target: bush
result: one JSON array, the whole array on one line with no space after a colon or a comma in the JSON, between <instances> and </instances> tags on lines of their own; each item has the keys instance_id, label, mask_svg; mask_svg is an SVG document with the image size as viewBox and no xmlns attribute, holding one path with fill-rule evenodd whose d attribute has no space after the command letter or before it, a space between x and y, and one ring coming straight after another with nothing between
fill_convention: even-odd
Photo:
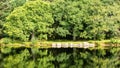
<instances>
[{"instance_id":1,"label":"bush","mask_svg":"<svg viewBox=\"0 0 120 68\"><path fill-rule=\"evenodd\" d=\"M0 40L0 43L3 44L8 44L13 42L13 40L9 38L4 38Z\"/></svg>"}]
</instances>

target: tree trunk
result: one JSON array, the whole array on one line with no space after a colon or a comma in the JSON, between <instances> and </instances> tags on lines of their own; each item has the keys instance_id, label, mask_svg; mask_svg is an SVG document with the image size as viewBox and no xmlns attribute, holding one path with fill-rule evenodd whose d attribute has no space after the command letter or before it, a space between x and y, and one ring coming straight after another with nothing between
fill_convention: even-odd
<instances>
[{"instance_id":1,"label":"tree trunk","mask_svg":"<svg viewBox=\"0 0 120 68\"><path fill-rule=\"evenodd\" d=\"M73 40L75 41L76 40L76 36L73 36Z\"/></svg>"},{"instance_id":2,"label":"tree trunk","mask_svg":"<svg viewBox=\"0 0 120 68\"><path fill-rule=\"evenodd\" d=\"M35 39L34 32L32 32L31 34L30 32L29 41L33 41L31 40Z\"/></svg>"},{"instance_id":3,"label":"tree trunk","mask_svg":"<svg viewBox=\"0 0 120 68\"><path fill-rule=\"evenodd\" d=\"M75 30L73 30L73 39L75 42L76 39Z\"/></svg>"}]
</instances>

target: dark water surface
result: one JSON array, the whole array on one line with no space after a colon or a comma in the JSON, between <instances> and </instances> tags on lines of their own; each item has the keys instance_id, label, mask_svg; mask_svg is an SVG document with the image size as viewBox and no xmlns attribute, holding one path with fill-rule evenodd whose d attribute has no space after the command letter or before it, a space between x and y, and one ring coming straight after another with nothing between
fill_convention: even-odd
<instances>
[{"instance_id":1,"label":"dark water surface","mask_svg":"<svg viewBox=\"0 0 120 68\"><path fill-rule=\"evenodd\" d=\"M47 48L49 49L45 48L38 48L34 47L30 48L22 47L17 48L9 47L1 47L0 50L0 68L120 68L120 48L116 48L102 49L100 48L96 49L92 49L76 48Z\"/></svg>"}]
</instances>

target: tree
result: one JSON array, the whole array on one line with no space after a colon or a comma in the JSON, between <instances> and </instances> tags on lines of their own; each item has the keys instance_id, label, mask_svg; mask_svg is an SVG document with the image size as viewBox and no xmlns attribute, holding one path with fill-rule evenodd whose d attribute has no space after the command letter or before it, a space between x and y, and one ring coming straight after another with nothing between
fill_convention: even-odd
<instances>
[{"instance_id":1,"label":"tree","mask_svg":"<svg viewBox=\"0 0 120 68\"><path fill-rule=\"evenodd\" d=\"M82 15L82 13L79 8L78 6L80 5L75 1L65 1L67 0L58 1L60 0L56 1L55 2L52 6L53 11L54 9L53 13L53 17L55 21L54 26L56 29L55 31L58 36L67 37L65 36L69 35L73 36L73 40L76 40L76 37L79 36L80 31L78 31L82 29L81 19L80 19Z\"/></svg>"},{"instance_id":2,"label":"tree","mask_svg":"<svg viewBox=\"0 0 120 68\"><path fill-rule=\"evenodd\" d=\"M120 18L119 20L120 14L120 9L119 11L120 5L119 7L120 3L119 0L108 0L110 1L104 0L39 0L13 0L10 2L12 6L10 7L16 7L13 12L12 11L6 19L8 20L4 20L7 22L4 25L4 35L6 35L14 39L19 39L23 41L30 40L35 37L36 37L39 39L48 39L46 38L55 39L61 39L59 38L71 40L90 39L98 40L114 38L115 37L119 37L120 35ZM7 15L4 17L5 18Z\"/></svg>"},{"instance_id":3,"label":"tree","mask_svg":"<svg viewBox=\"0 0 120 68\"><path fill-rule=\"evenodd\" d=\"M5 17L9 14L11 10L11 6L9 1L7 0L0 0L0 39L3 35L2 31L3 29L3 25L5 21Z\"/></svg>"},{"instance_id":4,"label":"tree","mask_svg":"<svg viewBox=\"0 0 120 68\"><path fill-rule=\"evenodd\" d=\"M3 37L4 36L3 31L3 24L5 23L6 19L6 18L14 9L15 8L23 5L26 1L27 0L0 0L0 37Z\"/></svg>"},{"instance_id":5,"label":"tree","mask_svg":"<svg viewBox=\"0 0 120 68\"><path fill-rule=\"evenodd\" d=\"M50 35L52 31L51 24L52 26L53 22L50 6L50 3L49 2L39 1L41 0L37 0L35 1L30 1L26 3L22 6L17 8L7 17L7 21L4 25L5 31L4 29L4 33L8 35L10 37L14 39L20 39L22 41L26 41L28 40L30 35L33 34L32 38L33 36L34 38L34 36L38 38L39 39L47 39L48 37L48 35Z\"/></svg>"},{"instance_id":6,"label":"tree","mask_svg":"<svg viewBox=\"0 0 120 68\"><path fill-rule=\"evenodd\" d=\"M98 1L100 0L96 1L89 1L91 2L85 1L87 2L83 1L85 2L84 6L83 5L84 9L85 14L84 17L85 15L84 23L85 24L84 27L83 35L84 33L83 37L86 37L92 39L96 39L94 40L99 39L103 39L116 37L120 35L119 26L119 15L120 11L118 10L119 8L118 3L115 3L111 5L110 3L110 5L106 5L106 3L102 3L102 1ZM88 7L84 7L86 4L87 6Z\"/></svg>"},{"instance_id":7,"label":"tree","mask_svg":"<svg viewBox=\"0 0 120 68\"><path fill-rule=\"evenodd\" d=\"M73 38L73 40L80 39L96 39L100 40L101 39L112 38L120 35L119 26L119 15L120 11L118 10L120 7L118 6L120 3L116 0L116 1L114 4L113 1L108 1L108 5L106 5L106 1L96 0L98 1L90 0L80 0L82 1L76 0L63 0L61 1L57 0L52 7L53 11L53 15L55 23L54 22L55 31L57 35L57 36L61 36L66 38L66 36L72 36ZM111 3L113 4L110 4Z\"/></svg>"}]
</instances>

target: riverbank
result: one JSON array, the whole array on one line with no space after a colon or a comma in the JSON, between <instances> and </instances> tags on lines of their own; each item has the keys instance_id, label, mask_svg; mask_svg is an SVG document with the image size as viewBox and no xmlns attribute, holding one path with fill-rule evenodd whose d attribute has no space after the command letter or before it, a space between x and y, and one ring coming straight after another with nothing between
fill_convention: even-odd
<instances>
[{"instance_id":1,"label":"riverbank","mask_svg":"<svg viewBox=\"0 0 120 68\"><path fill-rule=\"evenodd\" d=\"M109 68L119 68L120 66L119 55L120 57L120 45L119 40L104 40L100 41L42 41L24 42L14 42L4 43L0 41L1 42L0 45L0 68L42 68L77 68L81 67L82 68ZM89 47L92 46L94 47Z\"/></svg>"},{"instance_id":2,"label":"riverbank","mask_svg":"<svg viewBox=\"0 0 120 68\"><path fill-rule=\"evenodd\" d=\"M34 47L43 48L90 48L101 47L105 48L103 47L117 46L119 47L120 45L120 40L109 40L95 41L92 40L88 41L63 41L59 40L61 41L39 41L25 42L16 42L12 43L14 42L5 43L2 41L0 41L0 46L4 46L15 47L29 47L27 48L31 47L36 46Z\"/></svg>"}]
</instances>

